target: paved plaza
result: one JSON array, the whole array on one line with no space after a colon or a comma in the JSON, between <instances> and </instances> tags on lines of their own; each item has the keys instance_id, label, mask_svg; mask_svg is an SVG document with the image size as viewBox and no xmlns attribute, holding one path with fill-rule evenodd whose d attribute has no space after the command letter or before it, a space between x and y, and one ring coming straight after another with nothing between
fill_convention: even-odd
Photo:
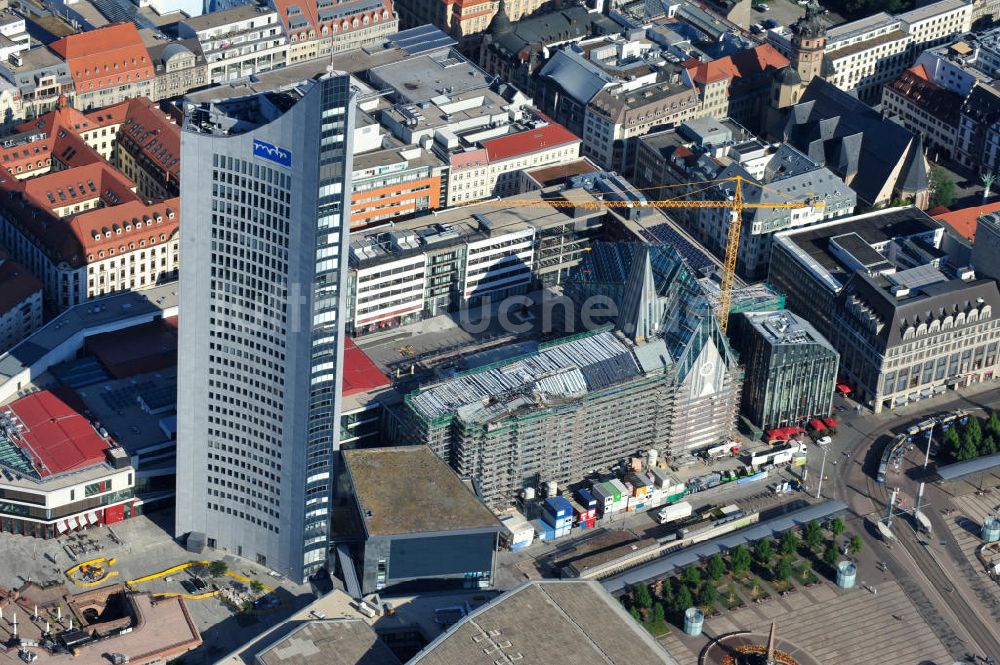
<instances>
[{"instance_id":1,"label":"paved plaza","mask_svg":"<svg viewBox=\"0 0 1000 665\"><path fill-rule=\"evenodd\" d=\"M990 578L976 555L976 551L983 543L981 536L981 528L986 515L995 515L1000 509L1000 491L996 489L982 496L974 494L953 498L951 502L954 509L943 515L955 544L960 552L960 556L952 552L960 571L968 584L995 621L1000 622L1000 583Z\"/></svg>"},{"instance_id":2,"label":"paved plaza","mask_svg":"<svg viewBox=\"0 0 1000 665\"><path fill-rule=\"evenodd\" d=\"M203 637L204 646L184 657L186 665L212 662L315 599L310 587L272 576L269 571L247 561L209 550L200 555L187 552L163 527L163 521L172 521L172 513L166 512L124 521L111 527L122 543L114 543L106 526L80 532L73 542L99 545L101 550L89 552L73 561L64 547L70 542L66 536L54 541L0 533L0 549L3 553L3 563L0 567L0 587L17 588L28 580L45 582L53 579L65 584L72 594L85 590L67 581L64 571L75 564L97 557L116 558L116 564L110 568L119 575L108 578L108 584L138 578L193 560L224 559L232 571L259 581L272 589L281 602L275 610L255 616L237 614L219 598L186 601L191 615ZM185 571L165 578L136 585L138 591L186 593L179 581L191 578Z\"/></svg>"},{"instance_id":3,"label":"paved plaza","mask_svg":"<svg viewBox=\"0 0 1000 665\"><path fill-rule=\"evenodd\" d=\"M880 582L874 595L860 587L844 591L827 584L808 588L733 612L726 612L705 621L705 634L713 636L747 630L766 635L772 621L777 623L778 635L798 645L822 663L836 663L840 665L864 665L885 661L884 654L892 654L892 665L951 665L953 661L942 644L922 619L896 582ZM672 626L672 632L661 640L682 665L696 665L700 651L708 643L705 636L691 638Z\"/></svg>"}]
</instances>

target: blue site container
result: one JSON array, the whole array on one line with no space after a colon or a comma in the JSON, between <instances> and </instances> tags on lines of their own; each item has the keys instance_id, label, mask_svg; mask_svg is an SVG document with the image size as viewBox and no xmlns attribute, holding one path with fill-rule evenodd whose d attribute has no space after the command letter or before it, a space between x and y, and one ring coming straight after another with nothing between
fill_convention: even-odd
<instances>
[{"instance_id":1,"label":"blue site container","mask_svg":"<svg viewBox=\"0 0 1000 665\"><path fill-rule=\"evenodd\" d=\"M596 509L597 505L597 500L591 492L585 489L576 490L576 497L580 504L589 510Z\"/></svg>"}]
</instances>

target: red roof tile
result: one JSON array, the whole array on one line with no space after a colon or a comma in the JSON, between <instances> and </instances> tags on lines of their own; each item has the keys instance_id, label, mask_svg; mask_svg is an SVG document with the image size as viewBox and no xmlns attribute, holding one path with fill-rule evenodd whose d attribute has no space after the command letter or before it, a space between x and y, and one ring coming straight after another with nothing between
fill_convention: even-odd
<instances>
[{"instance_id":1,"label":"red roof tile","mask_svg":"<svg viewBox=\"0 0 1000 665\"><path fill-rule=\"evenodd\" d=\"M0 412L13 412L25 426L16 442L31 458L41 478L87 467L105 462L105 451L110 444L97 433L86 417L79 413L83 408L78 396L67 388L57 391L44 391L33 393L2 408Z\"/></svg>"},{"instance_id":2,"label":"red roof tile","mask_svg":"<svg viewBox=\"0 0 1000 665\"><path fill-rule=\"evenodd\" d=\"M349 337L345 341L342 395L345 397L389 386L391 382L378 368L374 363Z\"/></svg>"},{"instance_id":3,"label":"red roof tile","mask_svg":"<svg viewBox=\"0 0 1000 665\"><path fill-rule=\"evenodd\" d=\"M375 7L365 0L348 0L334 4L323 1L323 7L319 7L317 0L273 0L273 4L292 41L315 39L327 33L323 31L324 27L335 34L368 28L372 25L392 18L394 11L392 0L384 0ZM352 4L358 6L352 11ZM356 17L358 25L353 25ZM363 22L367 16L368 23Z\"/></svg>"},{"instance_id":4,"label":"red roof tile","mask_svg":"<svg viewBox=\"0 0 1000 665\"><path fill-rule=\"evenodd\" d=\"M486 149L490 163L501 161L573 143L579 143L581 139L557 123L551 122L545 126L500 137L482 142L482 146Z\"/></svg>"},{"instance_id":5,"label":"red roof tile","mask_svg":"<svg viewBox=\"0 0 1000 665\"><path fill-rule=\"evenodd\" d=\"M726 79L746 78L770 69L780 69L789 65L789 60L769 44L763 44L752 49L748 49L723 58L716 59L708 62L702 62L694 59L686 61L684 65L693 80L702 85Z\"/></svg>"},{"instance_id":6,"label":"red roof tile","mask_svg":"<svg viewBox=\"0 0 1000 665\"><path fill-rule=\"evenodd\" d=\"M113 24L87 32L71 35L52 43L49 47L66 61L77 93L123 85L142 80L151 80L155 74L153 64L134 23L128 22Z\"/></svg>"},{"instance_id":7,"label":"red roof tile","mask_svg":"<svg viewBox=\"0 0 1000 665\"><path fill-rule=\"evenodd\" d=\"M980 216L990 213L1000 211L1000 200L989 204L970 207L932 216L937 220L946 224L966 239L974 242L977 221Z\"/></svg>"}]
</instances>

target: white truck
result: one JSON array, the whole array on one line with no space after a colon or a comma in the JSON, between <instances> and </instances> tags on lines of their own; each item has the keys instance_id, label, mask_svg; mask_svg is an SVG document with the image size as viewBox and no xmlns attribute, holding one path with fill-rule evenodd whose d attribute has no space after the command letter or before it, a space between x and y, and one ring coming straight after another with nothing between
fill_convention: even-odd
<instances>
[{"instance_id":1,"label":"white truck","mask_svg":"<svg viewBox=\"0 0 1000 665\"><path fill-rule=\"evenodd\" d=\"M686 501L666 506L659 511L657 517L660 524L666 524L692 515L693 511L691 504Z\"/></svg>"}]
</instances>

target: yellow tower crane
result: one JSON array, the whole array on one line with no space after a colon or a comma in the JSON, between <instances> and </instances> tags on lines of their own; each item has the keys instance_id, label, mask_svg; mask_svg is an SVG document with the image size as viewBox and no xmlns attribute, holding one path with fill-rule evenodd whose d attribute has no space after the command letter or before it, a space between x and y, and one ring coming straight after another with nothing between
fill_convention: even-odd
<instances>
[{"instance_id":1,"label":"yellow tower crane","mask_svg":"<svg viewBox=\"0 0 1000 665\"><path fill-rule=\"evenodd\" d=\"M718 310L719 323L723 332L727 331L733 292L742 222L743 209L798 209L824 207L823 202L768 202L756 203L744 201L743 192L744 184L764 189L768 188L742 176L737 176L695 183L685 183L677 187L688 187L705 184L709 186L693 191L686 192L677 198L661 200L639 201L552 199L503 199L502 203L507 207L569 207L591 209L648 207L661 209L724 208L731 210L732 217L729 224L720 291L720 302ZM685 200L681 197L704 191L725 182L733 183L733 197L720 200Z\"/></svg>"}]
</instances>

